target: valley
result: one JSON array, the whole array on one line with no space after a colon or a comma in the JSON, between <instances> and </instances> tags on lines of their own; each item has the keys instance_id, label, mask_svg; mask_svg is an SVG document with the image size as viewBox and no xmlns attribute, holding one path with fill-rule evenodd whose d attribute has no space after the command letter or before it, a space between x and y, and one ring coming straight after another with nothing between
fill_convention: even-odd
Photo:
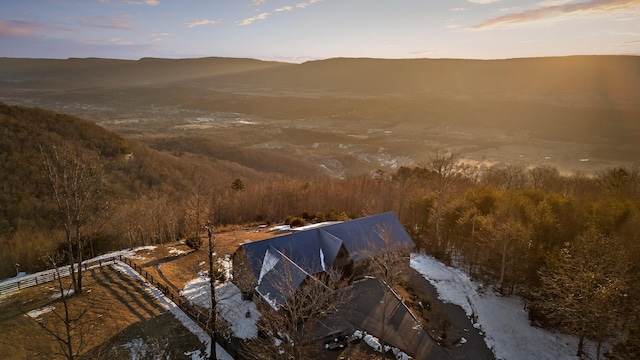
<instances>
[{"instance_id":1,"label":"valley","mask_svg":"<svg viewBox=\"0 0 640 360\"><path fill-rule=\"evenodd\" d=\"M470 165L555 166L563 172L592 174L611 167L637 165L640 154L636 139L640 137L640 89L639 60L634 57L569 57L490 61L335 59L298 64L264 62L255 60L214 58L173 60L151 59L124 61L92 59L38 60L39 67L18 66L9 59L0 59L0 100L10 104L39 107L86 118L121 135L139 140L153 147L162 138L205 138L222 146L282 156L304 162L335 178L377 170L393 171L401 166L415 166L425 163L434 149L447 149L461 154Z\"/></svg>"}]
</instances>

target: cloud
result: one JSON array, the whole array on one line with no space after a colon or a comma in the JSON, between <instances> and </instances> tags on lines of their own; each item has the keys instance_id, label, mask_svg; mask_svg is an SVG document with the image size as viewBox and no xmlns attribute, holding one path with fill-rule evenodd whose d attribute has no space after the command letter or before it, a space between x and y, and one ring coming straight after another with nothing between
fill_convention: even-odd
<instances>
[{"instance_id":1,"label":"cloud","mask_svg":"<svg viewBox=\"0 0 640 360\"><path fill-rule=\"evenodd\" d=\"M188 23L185 23L186 26L190 28L193 28L197 26L208 25L212 25L216 24L220 22L220 20L212 20L208 19L200 20L197 19L193 21Z\"/></svg>"},{"instance_id":2,"label":"cloud","mask_svg":"<svg viewBox=\"0 0 640 360\"><path fill-rule=\"evenodd\" d=\"M303 9L315 3L322 1L323 0L308 0L308 1L296 4L295 6L284 6L274 9L273 12L283 12L287 11L290 12L294 10L294 8L299 8ZM243 19L235 22L238 25L242 26L249 25L258 20L263 20L267 18L271 13L267 12L264 12L256 16ZM257 5L267 2L262 0L255 0L251 3Z\"/></svg>"},{"instance_id":3,"label":"cloud","mask_svg":"<svg viewBox=\"0 0 640 360\"><path fill-rule=\"evenodd\" d=\"M563 5L571 2L575 0L542 0L537 3L538 6L546 7L549 6L554 6Z\"/></svg>"},{"instance_id":4,"label":"cloud","mask_svg":"<svg viewBox=\"0 0 640 360\"><path fill-rule=\"evenodd\" d=\"M298 8L305 8L313 4L322 1L320 0L309 0L309 1L301 3L296 4L295 7Z\"/></svg>"},{"instance_id":5,"label":"cloud","mask_svg":"<svg viewBox=\"0 0 640 360\"><path fill-rule=\"evenodd\" d=\"M252 0L250 6L258 6L263 4L266 3L266 0Z\"/></svg>"},{"instance_id":6,"label":"cloud","mask_svg":"<svg viewBox=\"0 0 640 360\"><path fill-rule=\"evenodd\" d=\"M515 24L529 22L543 19L553 17L584 13L604 13L625 10L629 10L640 6L640 0L592 0L587 2L558 5L552 5L532 10L525 11L518 13L506 15L494 18L476 25L471 28L476 29L482 29L495 26Z\"/></svg>"},{"instance_id":7,"label":"cloud","mask_svg":"<svg viewBox=\"0 0 640 360\"><path fill-rule=\"evenodd\" d=\"M253 23L254 21L259 20L263 20L267 18L270 13L265 12L253 17L248 18L236 21L236 24L242 26L248 25Z\"/></svg>"},{"instance_id":8,"label":"cloud","mask_svg":"<svg viewBox=\"0 0 640 360\"><path fill-rule=\"evenodd\" d=\"M133 43L129 41L126 41L121 38L113 38L108 40L109 43L117 45L133 45Z\"/></svg>"},{"instance_id":9,"label":"cloud","mask_svg":"<svg viewBox=\"0 0 640 360\"><path fill-rule=\"evenodd\" d=\"M467 0L468 2L478 4L488 4L498 2L503 0Z\"/></svg>"},{"instance_id":10,"label":"cloud","mask_svg":"<svg viewBox=\"0 0 640 360\"><path fill-rule=\"evenodd\" d=\"M467 11L470 9L462 7L458 7L456 8L452 8L451 11Z\"/></svg>"},{"instance_id":11,"label":"cloud","mask_svg":"<svg viewBox=\"0 0 640 360\"><path fill-rule=\"evenodd\" d=\"M423 56L437 54L441 53L441 51L435 50L418 50L420 51L415 51L411 53L414 55Z\"/></svg>"},{"instance_id":12,"label":"cloud","mask_svg":"<svg viewBox=\"0 0 640 360\"><path fill-rule=\"evenodd\" d=\"M144 5L155 6L159 5L159 0L145 0L141 1L131 0L126 0L125 3L131 5Z\"/></svg>"},{"instance_id":13,"label":"cloud","mask_svg":"<svg viewBox=\"0 0 640 360\"><path fill-rule=\"evenodd\" d=\"M23 37L30 37L37 36L40 31L45 30L48 26L44 24L36 22L32 22L12 20L4 20L0 19L0 37L10 37L14 38Z\"/></svg>"},{"instance_id":14,"label":"cloud","mask_svg":"<svg viewBox=\"0 0 640 360\"><path fill-rule=\"evenodd\" d=\"M99 0L99 2L105 4L113 6L116 6L121 4L128 5L142 5L155 6L159 5L160 1L158 0L123 0L119 1L109 0Z\"/></svg>"},{"instance_id":15,"label":"cloud","mask_svg":"<svg viewBox=\"0 0 640 360\"><path fill-rule=\"evenodd\" d=\"M151 33L149 36L151 42L157 42L164 41L165 37L169 36L169 33Z\"/></svg>"}]
</instances>

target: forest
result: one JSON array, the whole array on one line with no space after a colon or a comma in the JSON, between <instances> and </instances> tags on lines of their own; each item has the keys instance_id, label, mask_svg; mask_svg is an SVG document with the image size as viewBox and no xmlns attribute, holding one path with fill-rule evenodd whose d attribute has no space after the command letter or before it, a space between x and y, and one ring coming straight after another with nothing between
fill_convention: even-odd
<instances>
[{"instance_id":1,"label":"forest","mask_svg":"<svg viewBox=\"0 0 640 360\"><path fill-rule=\"evenodd\" d=\"M72 241L82 245L73 256L87 258L109 250L164 243L197 235L206 221L221 229L232 225L286 223L301 224L327 220L343 220L394 210L417 245L415 251L423 251L467 271L472 277L494 287L504 296L518 295L525 299L532 323L568 333L602 346L614 344L608 355L611 359L640 358L640 169L618 166L588 176L580 173L564 174L552 166L468 166L459 155L446 149L434 149L424 164L350 175L342 179L327 176L310 168L302 172L297 164L290 174L283 165L271 172L268 166L248 166L241 161L215 160L215 155L181 151L201 140L187 137L158 142L155 147L118 136L91 122L76 117L40 109L0 104L0 278L11 277L19 269L30 273L46 268L43 255L63 251ZM232 153L232 159L252 158L252 154Z\"/></svg>"}]
</instances>

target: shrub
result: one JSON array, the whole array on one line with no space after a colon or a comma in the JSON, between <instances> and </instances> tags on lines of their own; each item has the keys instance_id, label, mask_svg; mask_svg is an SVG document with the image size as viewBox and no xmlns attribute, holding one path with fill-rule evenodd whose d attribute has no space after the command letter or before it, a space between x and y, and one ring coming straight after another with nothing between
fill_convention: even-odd
<instances>
[{"instance_id":1,"label":"shrub","mask_svg":"<svg viewBox=\"0 0 640 360\"><path fill-rule=\"evenodd\" d=\"M189 237L186 241L185 243L188 247L197 251L201 246L203 242L203 240L199 237L195 236L193 237Z\"/></svg>"},{"instance_id":2,"label":"shrub","mask_svg":"<svg viewBox=\"0 0 640 360\"><path fill-rule=\"evenodd\" d=\"M227 281L226 274L224 270L224 269L218 267L214 267L214 271L213 276L214 280L218 282L223 283Z\"/></svg>"},{"instance_id":3,"label":"shrub","mask_svg":"<svg viewBox=\"0 0 640 360\"><path fill-rule=\"evenodd\" d=\"M306 225L306 224L305 220L300 217L295 217L293 218L292 218L289 225L292 227L297 227Z\"/></svg>"}]
</instances>

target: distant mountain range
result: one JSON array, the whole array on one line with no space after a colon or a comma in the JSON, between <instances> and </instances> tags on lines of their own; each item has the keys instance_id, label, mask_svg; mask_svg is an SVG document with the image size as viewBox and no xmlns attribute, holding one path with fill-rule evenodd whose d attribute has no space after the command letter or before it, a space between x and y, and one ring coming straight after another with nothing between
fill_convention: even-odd
<instances>
[{"instance_id":1,"label":"distant mountain range","mask_svg":"<svg viewBox=\"0 0 640 360\"><path fill-rule=\"evenodd\" d=\"M262 89L352 92L358 95L381 95L398 94L416 96L427 96L431 93L450 92L465 94L526 96L537 95L543 97L560 94L576 99L580 98L604 105L615 103L640 106L640 56L572 56L562 57L491 60L417 59L394 60L359 58L340 58L307 62L299 64L228 58L170 59L145 58L135 61L91 58L58 60L52 59L34 59L0 58L0 82L19 82L58 81L70 86L135 86L189 83L224 85L239 88L252 87Z\"/></svg>"}]
</instances>

